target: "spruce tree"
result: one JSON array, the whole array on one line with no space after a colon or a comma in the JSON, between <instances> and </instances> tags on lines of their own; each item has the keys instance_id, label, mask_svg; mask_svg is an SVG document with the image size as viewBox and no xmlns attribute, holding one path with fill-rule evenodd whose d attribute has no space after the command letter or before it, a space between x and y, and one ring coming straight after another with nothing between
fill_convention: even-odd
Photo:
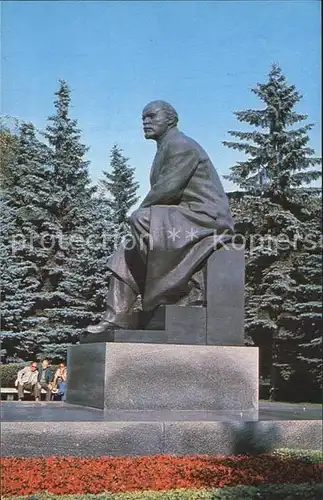
<instances>
[{"instance_id":1,"label":"spruce tree","mask_svg":"<svg viewBox=\"0 0 323 500\"><path fill-rule=\"evenodd\" d=\"M229 193L230 203L236 227L236 232L243 235L246 243L245 340L247 345L257 345L260 349L260 375L262 379L271 379L271 399L291 401L319 401L322 367L321 346L322 316L321 311L322 280L321 265L321 225L318 208L319 200L312 199L311 214L311 221L304 222L268 199L247 194Z\"/></svg>"},{"instance_id":2,"label":"spruce tree","mask_svg":"<svg viewBox=\"0 0 323 500\"><path fill-rule=\"evenodd\" d=\"M15 210L9 206L8 200L2 192L2 198L0 202L1 212L1 221L0 230L1 234L0 243L0 260L1 282L1 344L3 349L3 353L7 356L13 356L15 353L15 347L19 344L20 340L21 324L24 318L24 279L27 274L23 259L22 259L15 254L17 242L16 237L16 217Z\"/></svg>"},{"instance_id":3,"label":"spruce tree","mask_svg":"<svg viewBox=\"0 0 323 500\"><path fill-rule=\"evenodd\" d=\"M8 187L8 184L10 176L10 166L12 166L13 158L15 154L15 150L17 143L17 139L18 133L17 128L18 124L16 122L13 128L9 121L6 117L1 117L0 120L0 185L2 190Z\"/></svg>"},{"instance_id":4,"label":"spruce tree","mask_svg":"<svg viewBox=\"0 0 323 500\"><path fill-rule=\"evenodd\" d=\"M46 166L47 149L37 138L33 125L22 123L19 132L15 139L14 153L8 157L8 166L5 185L2 195L4 207L5 222L2 228L3 259L2 264L4 271L4 286L2 290L2 322L3 344L10 355L14 354L26 359L37 351L37 340L35 330L44 319L37 313L38 294L41 287L42 277L42 267L48 256L46 251L41 244L41 233L47 220L47 205L50 198L50 188Z\"/></svg>"},{"instance_id":5,"label":"spruce tree","mask_svg":"<svg viewBox=\"0 0 323 500\"><path fill-rule=\"evenodd\" d=\"M139 185L134 178L134 168L130 167L128 164L129 159L123 156L122 149L115 144L111 150L110 161L110 166L111 172L103 171L105 178L100 181L101 193L106 196L108 204L111 210L111 215L115 224L122 230L127 228L127 216L129 211L138 200L137 191Z\"/></svg>"},{"instance_id":6,"label":"spruce tree","mask_svg":"<svg viewBox=\"0 0 323 500\"><path fill-rule=\"evenodd\" d=\"M56 94L57 98L54 103L56 111L54 115L49 117L47 126L44 134L49 144L49 151L48 160L50 168L51 194L51 217L48 221L47 228L50 253L50 257L44 267L41 310L48 320L46 327L42 327L39 332L41 340L39 347L42 352L54 359L63 358L66 354L67 345L78 340L80 318L75 319L75 277L70 273L71 264L76 257L76 252L75 248L80 242L84 228L89 229L91 221L92 198L95 188L91 187L88 169L88 162L85 158L88 148L81 143L81 133L76 120L70 117L71 96L69 87L65 81L60 81L60 86ZM80 270L74 263L74 268Z\"/></svg>"},{"instance_id":7,"label":"spruce tree","mask_svg":"<svg viewBox=\"0 0 323 500\"><path fill-rule=\"evenodd\" d=\"M69 115L71 103L71 93L66 81L61 80L59 89L55 94L57 98L54 103L56 109L56 113L48 118L48 123L44 135L48 141L51 149L50 159L50 163L52 174L53 191L56 197L55 214L60 223L64 229L70 230L82 221L82 208L84 200L89 200L96 189L90 186L90 180L88 170L89 162L84 158L89 148L81 143L81 131L78 127L77 120L71 118Z\"/></svg>"},{"instance_id":8,"label":"spruce tree","mask_svg":"<svg viewBox=\"0 0 323 500\"><path fill-rule=\"evenodd\" d=\"M311 219L302 224L297 239L297 252L293 252L290 278L295 282L293 300L284 305L284 310L278 321L279 328L274 338L273 361L273 397L279 400L307 401L320 402L322 387L322 282L322 240L321 203L316 199L312 199Z\"/></svg>"},{"instance_id":9,"label":"spruce tree","mask_svg":"<svg viewBox=\"0 0 323 500\"><path fill-rule=\"evenodd\" d=\"M321 341L320 336L321 314L317 299L323 287L317 272L321 262L320 225L317 208L318 200L313 191L303 186L320 177L320 171L313 168L321 162L308 145L309 139L307 132L312 128L312 124L293 130L292 125L307 118L297 113L293 109L301 97L293 85L288 85L279 67L274 66L269 75L269 81L263 85L258 85L254 91L265 104L265 109L244 111L236 113L238 119L256 127L254 132L229 132L241 142L224 142L225 145L247 154L249 158L236 164L227 178L239 185L243 192L230 195L231 208L236 222L236 232L244 234L246 242L246 342L260 346L260 373L263 378L271 378L272 398L278 400L297 400L301 393L300 379L306 380L309 397L316 401L318 396L320 363L319 356ZM308 249L308 239L312 240L312 250Z\"/></svg>"},{"instance_id":10,"label":"spruce tree","mask_svg":"<svg viewBox=\"0 0 323 500\"><path fill-rule=\"evenodd\" d=\"M110 214L110 210L105 200L94 198L89 213L90 217L87 224L79 228L79 242L74 245L74 249L67 262L66 278L61 283L59 289L70 297L68 321L75 330L75 334L79 335L88 324L96 323L100 318L101 313L105 310L110 273L107 267L108 258L113 250L111 235L117 233Z\"/></svg>"},{"instance_id":11,"label":"spruce tree","mask_svg":"<svg viewBox=\"0 0 323 500\"><path fill-rule=\"evenodd\" d=\"M22 124L15 143L14 154L7 155L6 174L6 185L2 195L4 219L1 229L1 269L3 277L1 294L2 304L2 326L3 346L7 354L26 360L46 355L56 360L65 358L67 346L77 341L80 332L90 323L95 322L105 307L105 299L109 278L107 259L112 250L111 235L116 232L111 221L111 211L106 201L92 197L96 189L91 187L85 155L87 149L80 141L80 131L75 120L69 117L70 93L66 82L61 82L55 103L56 114L50 118L45 134L49 145L39 141L31 124Z\"/></svg>"},{"instance_id":12,"label":"spruce tree","mask_svg":"<svg viewBox=\"0 0 323 500\"><path fill-rule=\"evenodd\" d=\"M223 144L228 147L242 152L250 157L244 161L240 161L231 168L231 174L225 177L249 192L260 194L266 194L277 199L286 197L297 188L320 178L322 171L313 168L321 163L321 159L315 156L315 151L308 146L309 140L308 132L313 128L314 124L310 123L297 128L292 127L297 123L307 120L307 115L297 113L294 108L303 96L296 90L294 85L289 85L279 66L273 64L268 80L265 84L258 84L252 91L264 104L264 109L234 112L239 122L244 122L256 129L252 131L229 131L230 135L238 139L238 141L224 141Z\"/></svg>"}]
</instances>

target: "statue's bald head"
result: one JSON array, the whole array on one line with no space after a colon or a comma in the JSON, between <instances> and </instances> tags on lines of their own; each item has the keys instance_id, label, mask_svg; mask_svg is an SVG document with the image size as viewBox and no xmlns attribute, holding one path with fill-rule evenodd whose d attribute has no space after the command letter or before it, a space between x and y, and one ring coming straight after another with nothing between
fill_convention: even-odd
<instances>
[{"instance_id":1,"label":"statue's bald head","mask_svg":"<svg viewBox=\"0 0 323 500\"><path fill-rule=\"evenodd\" d=\"M145 106L144 111L147 109L152 108L164 110L167 114L169 119L174 127L175 126L176 126L178 122L178 114L174 107L169 103L163 100L156 100L149 103Z\"/></svg>"},{"instance_id":2,"label":"statue's bald head","mask_svg":"<svg viewBox=\"0 0 323 500\"><path fill-rule=\"evenodd\" d=\"M158 140L162 136L171 128L176 127L178 120L178 115L176 111L172 105L165 101L161 100L156 100L149 103L144 107L142 115L145 135L146 138Z\"/></svg>"}]
</instances>

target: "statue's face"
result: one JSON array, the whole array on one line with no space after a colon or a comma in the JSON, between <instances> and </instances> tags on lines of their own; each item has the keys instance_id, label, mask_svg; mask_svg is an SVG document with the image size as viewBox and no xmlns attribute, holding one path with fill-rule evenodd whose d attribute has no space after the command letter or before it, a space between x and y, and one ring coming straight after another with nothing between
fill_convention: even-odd
<instances>
[{"instance_id":1,"label":"statue's face","mask_svg":"<svg viewBox=\"0 0 323 500\"><path fill-rule=\"evenodd\" d=\"M167 112L159 106L152 104L144 108L142 117L143 123L144 134L146 139L152 139L157 140L164 135L167 131L169 127L169 120Z\"/></svg>"}]
</instances>

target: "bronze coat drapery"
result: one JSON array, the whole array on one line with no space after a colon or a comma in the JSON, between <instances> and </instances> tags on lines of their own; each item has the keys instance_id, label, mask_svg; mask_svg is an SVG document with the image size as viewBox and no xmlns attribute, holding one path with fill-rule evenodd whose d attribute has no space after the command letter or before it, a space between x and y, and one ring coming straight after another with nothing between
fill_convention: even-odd
<instances>
[{"instance_id":1,"label":"bronze coat drapery","mask_svg":"<svg viewBox=\"0 0 323 500\"><path fill-rule=\"evenodd\" d=\"M130 222L137 241L139 241L140 221L147 220L150 239L149 247L145 249L142 261L146 263L143 303L144 309L152 309L159 305L171 302L172 298L184 292L191 276L205 264L206 260L222 241L231 238L234 228L227 198L218 175L207 154L197 142L173 128L168 133L159 146L152 166L150 179L151 189L139 207L130 217ZM110 269L133 287L134 281L120 263L122 259L115 257L110 260ZM129 257L126 262L132 262L132 266L140 265L138 260ZM132 276L136 275L136 269L130 269Z\"/></svg>"}]
</instances>

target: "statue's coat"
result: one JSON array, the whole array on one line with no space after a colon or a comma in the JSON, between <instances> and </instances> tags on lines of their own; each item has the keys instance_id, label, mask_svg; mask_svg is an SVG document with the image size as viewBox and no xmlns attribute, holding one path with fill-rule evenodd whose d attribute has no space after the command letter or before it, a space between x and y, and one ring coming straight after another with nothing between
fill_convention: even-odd
<instances>
[{"instance_id":1,"label":"statue's coat","mask_svg":"<svg viewBox=\"0 0 323 500\"><path fill-rule=\"evenodd\" d=\"M150 180L151 189L139 207L130 217L130 224L138 242L139 240L138 222L143 218L147 218L152 246L144 257L146 263L143 305L145 310L152 309L161 304L172 302L175 297L185 291L190 277L203 266L210 255L224 241L229 239L235 230L227 198L218 175L207 154L196 141L186 136L172 127L159 145L151 170ZM120 261L112 260L109 265L112 271L118 269L118 275L132 287L134 282L129 282L129 272L120 273ZM127 259L134 266L135 259Z\"/></svg>"}]
</instances>

